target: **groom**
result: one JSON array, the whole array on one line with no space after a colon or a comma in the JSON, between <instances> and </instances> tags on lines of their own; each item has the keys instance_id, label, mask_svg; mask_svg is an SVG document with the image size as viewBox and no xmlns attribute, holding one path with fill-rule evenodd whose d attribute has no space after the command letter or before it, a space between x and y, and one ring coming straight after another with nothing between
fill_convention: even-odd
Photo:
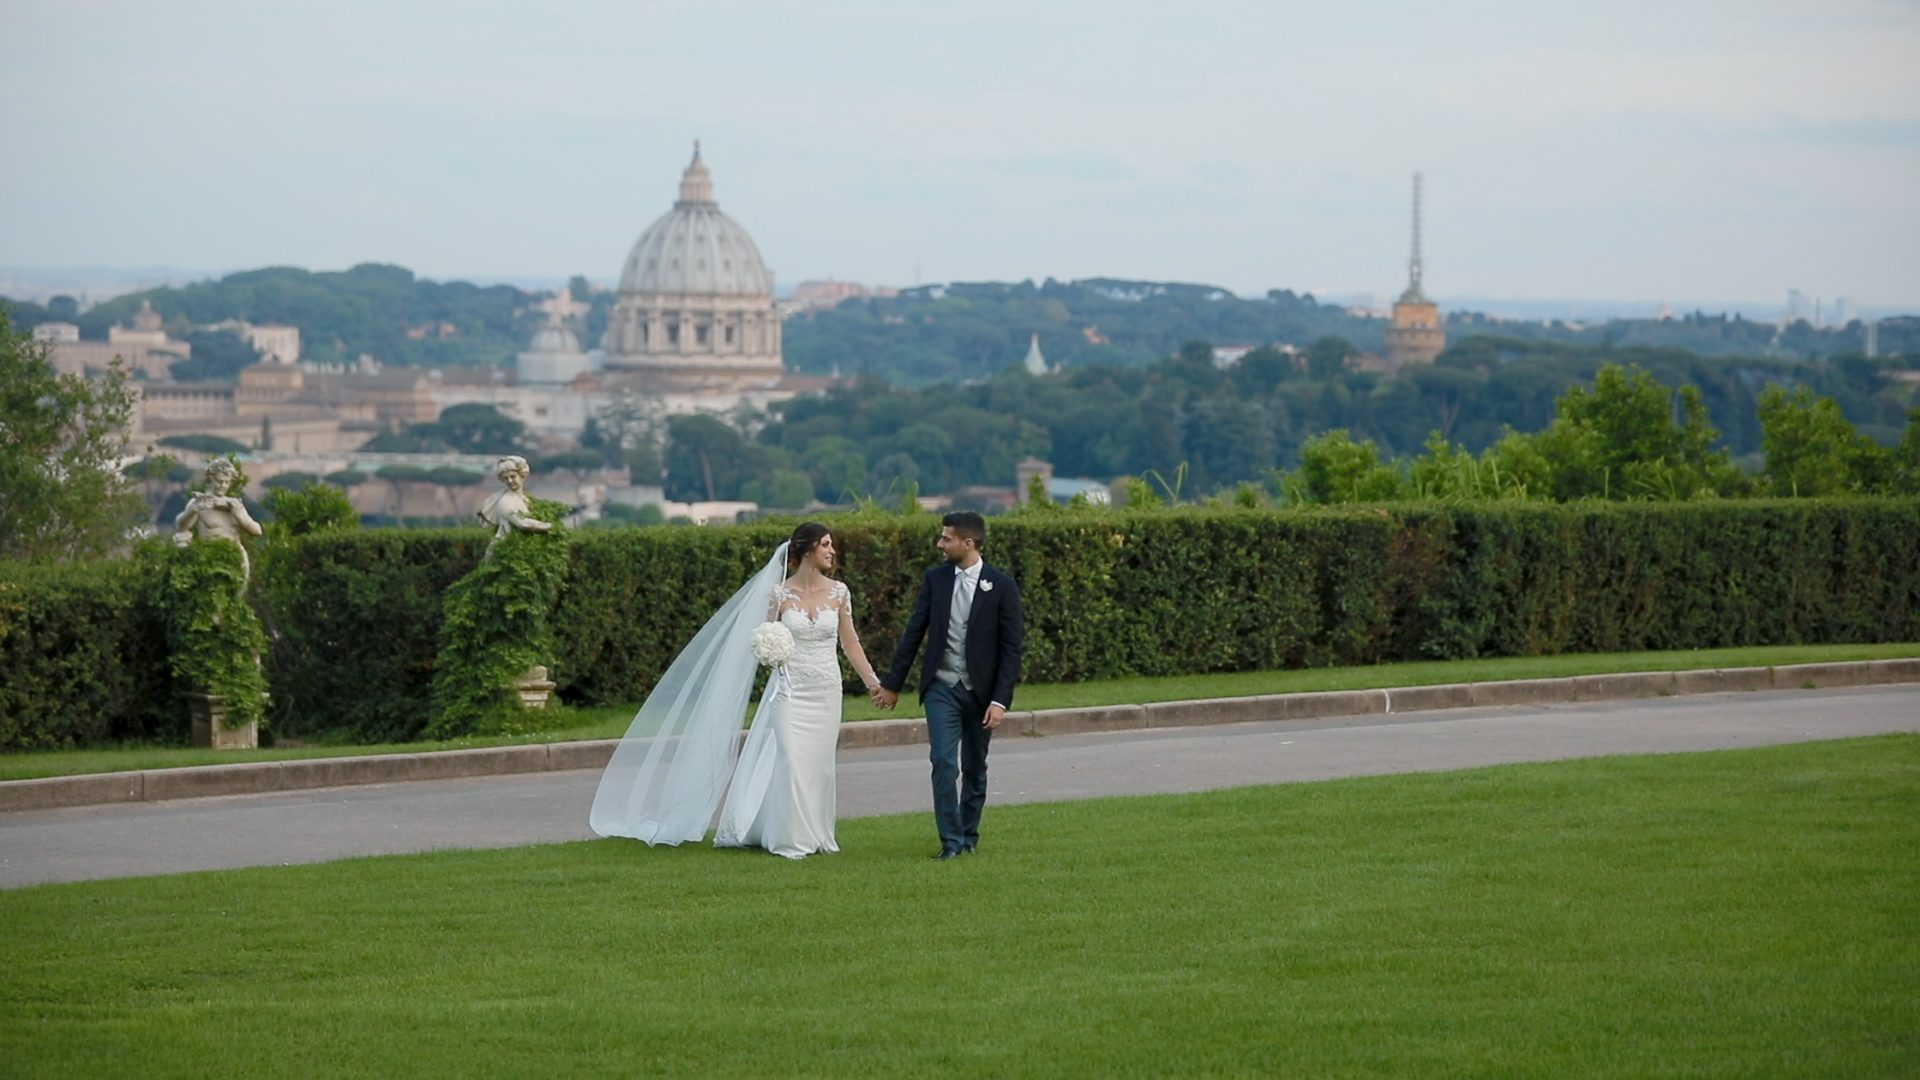
<instances>
[{"instance_id":1,"label":"groom","mask_svg":"<svg viewBox=\"0 0 1920 1080\"><path fill-rule=\"evenodd\" d=\"M986 793L986 760L990 738L1010 707L1022 657L1023 632L1018 588L1009 576L981 560L986 525L979 513L959 512L945 514L938 545L948 562L927 570L891 667L872 697L883 708L894 707L924 638L927 645L920 669L920 696L926 710L931 750L933 801L942 850L935 859L950 859L975 850Z\"/></svg>"}]
</instances>

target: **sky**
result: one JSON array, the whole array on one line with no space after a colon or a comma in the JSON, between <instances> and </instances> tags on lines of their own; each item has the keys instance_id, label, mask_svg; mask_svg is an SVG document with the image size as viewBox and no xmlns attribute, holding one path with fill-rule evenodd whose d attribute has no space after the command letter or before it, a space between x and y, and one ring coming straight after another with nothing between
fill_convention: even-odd
<instances>
[{"instance_id":1,"label":"sky","mask_svg":"<svg viewBox=\"0 0 1920 1080\"><path fill-rule=\"evenodd\" d=\"M886 284L1104 276L1390 297L1406 284L1411 174L1426 176L1425 279L1433 296L1780 304L1789 288L1868 306L1920 307L1920 4L1914 0L1535 2L1003 2L585 3L9 0L0 47L0 116L8 162L0 172L0 266L241 268L394 262L433 278L536 281L577 274L612 283L635 237L670 205L697 137L724 210L748 228L781 283L827 278Z\"/></svg>"}]
</instances>

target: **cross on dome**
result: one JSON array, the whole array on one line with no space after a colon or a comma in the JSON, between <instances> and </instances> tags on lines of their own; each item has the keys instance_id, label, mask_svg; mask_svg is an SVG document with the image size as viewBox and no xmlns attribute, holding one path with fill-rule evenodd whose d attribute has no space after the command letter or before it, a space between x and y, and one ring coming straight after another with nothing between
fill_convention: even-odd
<instances>
[{"instance_id":1,"label":"cross on dome","mask_svg":"<svg viewBox=\"0 0 1920 1080\"><path fill-rule=\"evenodd\" d=\"M591 304L575 301L572 297L569 287L563 286L555 295L534 305L537 309L542 310L548 315L548 326L559 326L567 319L586 315L591 309Z\"/></svg>"}]
</instances>

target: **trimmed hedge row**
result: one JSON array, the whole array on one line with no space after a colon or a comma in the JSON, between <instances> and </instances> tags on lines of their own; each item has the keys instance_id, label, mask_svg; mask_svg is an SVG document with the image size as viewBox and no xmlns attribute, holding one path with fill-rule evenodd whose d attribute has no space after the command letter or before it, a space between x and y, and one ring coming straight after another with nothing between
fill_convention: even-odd
<instances>
[{"instance_id":1,"label":"trimmed hedge row","mask_svg":"<svg viewBox=\"0 0 1920 1080\"><path fill-rule=\"evenodd\" d=\"M118 561L51 565L0 564L0 750L73 748L125 739L186 739L189 722L185 707L171 687L165 620L152 602L159 572L155 564Z\"/></svg>"},{"instance_id":2,"label":"trimmed hedge row","mask_svg":"<svg viewBox=\"0 0 1920 1080\"><path fill-rule=\"evenodd\" d=\"M1711 501L1668 504L1501 504L1294 511L1206 509L1038 513L991 522L987 556L1021 582L1027 625L1026 680L1047 682L1417 659L1779 644L1920 640L1920 499ZM416 738L426 721L443 591L480 560L488 533L466 529L328 533L293 540L265 563L276 638L269 662L277 732L305 737L332 732L362 740ZM636 702L713 610L762 564L787 530L758 526L714 529L661 528L578 533L554 616L553 676L566 700L582 703ZM923 572L936 558L934 516L844 518L833 525L869 654L884 668Z\"/></svg>"}]
</instances>

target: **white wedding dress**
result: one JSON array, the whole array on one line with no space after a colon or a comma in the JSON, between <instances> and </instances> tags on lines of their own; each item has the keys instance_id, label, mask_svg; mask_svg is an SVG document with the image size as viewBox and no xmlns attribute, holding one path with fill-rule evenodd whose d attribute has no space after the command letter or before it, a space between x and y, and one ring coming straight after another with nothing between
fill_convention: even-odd
<instances>
[{"instance_id":1,"label":"white wedding dress","mask_svg":"<svg viewBox=\"0 0 1920 1080\"><path fill-rule=\"evenodd\" d=\"M844 584L831 582L818 609L812 611L786 582L788 544L782 543L760 571L709 619L663 674L608 761L589 813L590 826L600 836L633 838L654 846L700 841L718 821L717 846L760 847L790 858L838 850L834 834L836 811L835 758L842 703L837 647L841 647L868 686L878 685L854 631L851 598ZM756 629L777 619L794 635L795 651L771 676L743 745L740 731L758 666L751 648Z\"/></svg>"},{"instance_id":2,"label":"white wedding dress","mask_svg":"<svg viewBox=\"0 0 1920 1080\"><path fill-rule=\"evenodd\" d=\"M800 595L783 585L776 587L768 620L782 622L794 637L792 658L772 675L737 765L720 817L714 844L720 847L758 847L789 858L839 850L835 841L836 799L835 755L842 712L842 687L837 652L844 635L853 641L850 595L845 584L833 582L826 606L814 611L802 610Z\"/></svg>"}]
</instances>

